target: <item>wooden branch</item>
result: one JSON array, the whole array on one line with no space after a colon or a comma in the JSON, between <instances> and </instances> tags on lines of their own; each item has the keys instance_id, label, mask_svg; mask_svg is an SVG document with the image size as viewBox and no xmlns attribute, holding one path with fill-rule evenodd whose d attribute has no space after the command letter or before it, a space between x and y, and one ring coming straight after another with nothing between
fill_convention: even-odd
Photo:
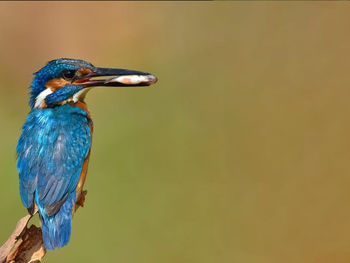
<instances>
[{"instance_id":1,"label":"wooden branch","mask_svg":"<svg viewBox=\"0 0 350 263\"><path fill-rule=\"evenodd\" d=\"M28 228L27 226L29 221L33 215L27 215L18 221L15 229L9 238L0 249L0 263L33 263L40 262L45 255L46 254L46 250L44 246L42 236L42 232L41 228L34 225L32 225ZM87 192L86 190L81 192L78 198L77 202L75 206L74 211L76 211L79 207L84 205L84 202ZM35 210L34 216L37 212Z\"/></svg>"},{"instance_id":2,"label":"wooden branch","mask_svg":"<svg viewBox=\"0 0 350 263\"><path fill-rule=\"evenodd\" d=\"M27 215L18 221L15 229L9 238L5 243L0 249L0 263L29 263L40 262L44 256L46 252L45 248L43 244L41 228L32 225L28 228L27 226L30 219L31 219L32 215Z\"/></svg>"}]
</instances>

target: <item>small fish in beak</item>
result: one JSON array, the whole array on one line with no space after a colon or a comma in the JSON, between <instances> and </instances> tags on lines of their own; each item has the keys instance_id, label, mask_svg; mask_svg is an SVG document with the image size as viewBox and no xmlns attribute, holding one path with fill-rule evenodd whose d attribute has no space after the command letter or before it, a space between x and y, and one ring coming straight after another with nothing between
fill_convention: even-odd
<instances>
[{"instance_id":1,"label":"small fish in beak","mask_svg":"<svg viewBox=\"0 0 350 263\"><path fill-rule=\"evenodd\" d=\"M118 83L126 85L137 85L141 84L145 85L149 85L153 84L157 82L157 78L153 75L149 74L151 75L129 75L119 76L106 80L105 84L110 83Z\"/></svg>"}]
</instances>

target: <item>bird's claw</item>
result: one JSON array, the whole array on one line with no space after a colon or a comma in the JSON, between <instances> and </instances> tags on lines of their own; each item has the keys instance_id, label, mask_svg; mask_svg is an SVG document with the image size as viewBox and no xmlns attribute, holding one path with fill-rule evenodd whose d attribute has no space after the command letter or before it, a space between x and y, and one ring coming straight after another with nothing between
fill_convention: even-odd
<instances>
[{"instance_id":1,"label":"bird's claw","mask_svg":"<svg viewBox=\"0 0 350 263\"><path fill-rule=\"evenodd\" d=\"M78 207L79 206L84 207L85 197L87 193L87 190L83 190L83 192L82 190L78 198L76 203Z\"/></svg>"}]
</instances>

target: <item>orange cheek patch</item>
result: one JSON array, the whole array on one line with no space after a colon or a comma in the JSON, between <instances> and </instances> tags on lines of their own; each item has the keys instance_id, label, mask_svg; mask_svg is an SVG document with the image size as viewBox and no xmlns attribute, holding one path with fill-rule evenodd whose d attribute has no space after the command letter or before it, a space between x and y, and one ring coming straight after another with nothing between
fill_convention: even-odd
<instances>
[{"instance_id":1,"label":"orange cheek patch","mask_svg":"<svg viewBox=\"0 0 350 263\"><path fill-rule=\"evenodd\" d=\"M85 78L79 79L77 80L72 83L70 81L63 78L56 78L46 82L46 88L48 88L52 90L52 91L56 91L64 86L64 85L69 84L77 84L85 82L89 78ZM79 68L76 74L79 76L83 76L88 74L92 72L93 71L87 68Z\"/></svg>"},{"instance_id":2,"label":"orange cheek patch","mask_svg":"<svg viewBox=\"0 0 350 263\"><path fill-rule=\"evenodd\" d=\"M77 72L80 76L85 75L89 74L93 71L87 68L80 68L80 70L79 68Z\"/></svg>"},{"instance_id":3,"label":"orange cheek patch","mask_svg":"<svg viewBox=\"0 0 350 263\"><path fill-rule=\"evenodd\" d=\"M69 84L70 84L70 82L62 78L55 78L57 79L53 79L47 82L46 83L46 88L48 88L52 90L53 91L55 91L63 87L64 85Z\"/></svg>"},{"instance_id":4,"label":"orange cheek patch","mask_svg":"<svg viewBox=\"0 0 350 263\"><path fill-rule=\"evenodd\" d=\"M86 75L90 74L93 71L87 68L80 68L79 70L78 68L76 75L80 77ZM83 78L76 80L72 83L74 84L78 84L78 85L87 81L88 80L90 79L88 78Z\"/></svg>"}]
</instances>

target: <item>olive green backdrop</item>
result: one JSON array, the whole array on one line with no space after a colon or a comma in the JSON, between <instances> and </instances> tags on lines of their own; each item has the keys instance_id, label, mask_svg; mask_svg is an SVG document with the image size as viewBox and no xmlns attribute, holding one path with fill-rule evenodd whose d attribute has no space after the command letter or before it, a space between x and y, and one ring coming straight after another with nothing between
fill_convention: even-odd
<instances>
[{"instance_id":1,"label":"olive green backdrop","mask_svg":"<svg viewBox=\"0 0 350 263\"><path fill-rule=\"evenodd\" d=\"M103 67L119 67L149 71L160 77L156 85L144 88L96 88L88 94L87 101L95 123L93 146L86 186L88 193L85 205L74 217L71 241L67 247L48 253L44 262L193 263L241 263L318 262L346 263L350 261L350 47L350 4L338 2L131 2L73 2L51 3L1 2L0 7L0 219L0 242L4 242L13 229L17 220L26 213L19 198L18 177L15 166L15 148L27 111L28 89L33 73L49 60L61 57L81 58Z\"/></svg>"}]
</instances>

